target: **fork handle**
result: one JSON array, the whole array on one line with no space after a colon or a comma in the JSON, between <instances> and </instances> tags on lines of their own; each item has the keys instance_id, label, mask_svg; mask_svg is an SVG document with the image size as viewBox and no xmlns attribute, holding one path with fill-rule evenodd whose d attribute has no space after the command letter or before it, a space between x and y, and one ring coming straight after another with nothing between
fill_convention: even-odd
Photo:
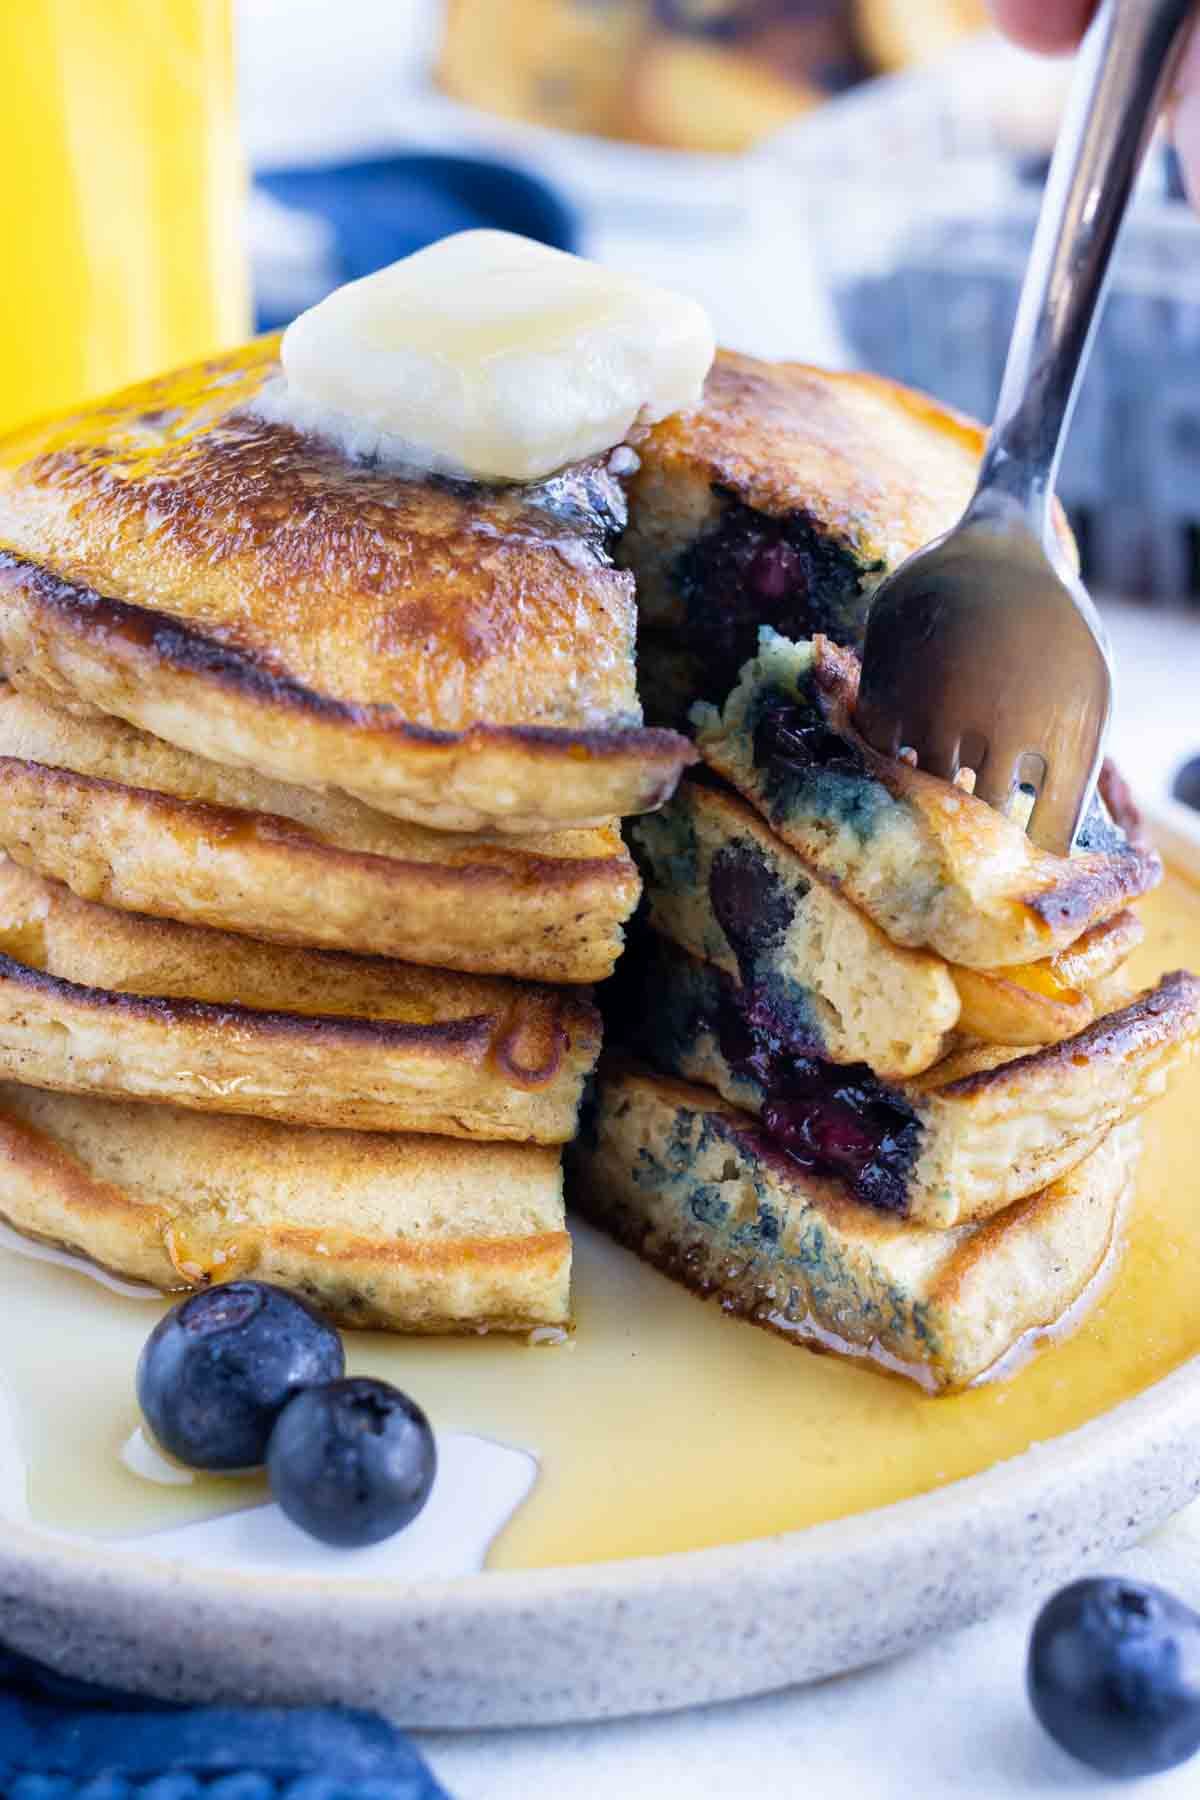
<instances>
[{"instance_id":1,"label":"fork handle","mask_svg":"<svg viewBox=\"0 0 1200 1800\"><path fill-rule=\"evenodd\" d=\"M970 511L977 515L1019 503L1044 541L1051 546L1050 502L1075 395L1106 284L1114 244L1175 67L1195 0L1103 0L1081 47L1064 118L1055 149L1018 308L995 417Z\"/></svg>"}]
</instances>

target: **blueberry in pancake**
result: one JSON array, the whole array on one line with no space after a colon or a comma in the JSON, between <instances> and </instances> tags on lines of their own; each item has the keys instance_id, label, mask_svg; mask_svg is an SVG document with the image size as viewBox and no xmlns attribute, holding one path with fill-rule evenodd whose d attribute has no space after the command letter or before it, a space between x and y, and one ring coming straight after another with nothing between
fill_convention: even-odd
<instances>
[{"instance_id":1,"label":"blueberry in pancake","mask_svg":"<svg viewBox=\"0 0 1200 1800\"><path fill-rule=\"evenodd\" d=\"M907 1077L927 1068L947 1052L953 1035L1009 1045L1044 1045L1076 1034L1096 1016L1095 989L1102 988L1142 939L1141 923L1127 910L1095 926L1067 949L1039 963L999 970L967 970L929 952L898 946L836 887L815 873L740 796L716 782L689 775L665 808L632 824L630 837L645 875L647 920L658 934L753 988L803 992L819 1054L839 1063L866 1062L880 1076Z\"/></svg>"},{"instance_id":2,"label":"blueberry in pancake","mask_svg":"<svg viewBox=\"0 0 1200 1800\"><path fill-rule=\"evenodd\" d=\"M618 543L618 560L636 575L641 626L639 665L653 668L646 714L656 722L677 722L687 715L679 697L720 702L755 649L762 624L794 639L823 633L839 644L859 646L872 590L890 569L956 522L972 492L985 434L977 425L917 392L875 376L763 361L721 350L710 370L700 405L661 421L636 439L640 468L629 483L629 526Z\"/></svg>"},{"instance_id":3,"label":"blueberry in pancake","mask_svg":"<svg viewBox=\"0 0 1200 1800\"><path fill-rule=\"evenodd\" d=\"M943 1228L992 1215L1049 1183L1092 1152L1107 1133L1160 1097L1171 1069L1191 1055L1200 1039L1200 980L1175 973L1062 1043L1023 1053L1012 1047L969 1044L909 1080L885 1080L865 1064L835 1063L825 1055L821 1016L809 990L771 977L745 982L652 936L627 976L638 994L638 1006L622 1010L610 1034L668 1075L699 1083L760 1118L765 1137L804 1168L841 1180L860 1202L898 1218Z\"/></svg>"},{"instance_id":4,"label":"blueberry in pancake","mask_svg":"<svg viewBox=\"0 0 1200 1800\"><path fill-rule=\"evenodd\" d=\"M689 778L666 807L638 822L630 836L644 873L647 921L657 935L647 953L663 938L759 993L770 992L805 1009L808 1040L821 1055L839 1062L866 1062L882 1074L903 1077L927 1068L946 1052L961 1012L958 993L949 967L931 952L896 947L870 919L810 872L737 794Z\"/></svg>"}]
</instances>

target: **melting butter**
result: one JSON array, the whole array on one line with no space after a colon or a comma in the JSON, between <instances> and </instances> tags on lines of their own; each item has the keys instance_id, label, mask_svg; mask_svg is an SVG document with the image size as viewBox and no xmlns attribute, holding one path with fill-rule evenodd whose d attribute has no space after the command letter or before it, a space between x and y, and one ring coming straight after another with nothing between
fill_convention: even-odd
<instances>
[{"instance_id":1,"label":"melting butter","mask_svg":"<svg viewBox=\"0 0 1200 1800\"><path fill-rule=\"evenodd\" d=\"M531 481L620 444L635 424L653 422L696 403L715 352L712 325L697 302L513 234L483 230L457 234L329 295L290 325L281 345L285 380L260 395L257 411L337 440L352 454L382 455L390 461L483 479Z\"/></svg>"},{"instance_id":2,"label":"melting butter","mask_svg":"<svg viewBox=\"0 0 1200 1800\"><path fill-rule=\"evenodd\" d=\"M531 1491L491 1548L490 1567L526 1568L706 1547L843 1517L968 1476L1097 1416L1200 1352L1195 1276L1200 1250L1194 1146L1195 1078L1185 1074L1147 1118L1145 1154L1124 1257L1107 1289L1071 1338L1036 1349L1013 1378L934 1400L904 1380L791 1345L697 1300L585 1227L575 1226L577 1330L563 1345L499 1337L428 1341L349 1333L349 1366L393 1380L421 1400L441 1433L466 1433L537 1456L539 1473ZM0 1453L0 1507L54 1528L129 1537L244 1508L265 1496L260 1482L198 1478L188 1486L165 1486L132 1470L121 1456L138 1424L132 1381L138 1353L163 1304L99 1285L78 1270L13 1249L0 1244L0 1422L14 1442ZM1131 973L1143 985L1166 967L1200 966L1200 889L1173 874L1142 909L1149 930Z\"/></svg>"}]
</instances>

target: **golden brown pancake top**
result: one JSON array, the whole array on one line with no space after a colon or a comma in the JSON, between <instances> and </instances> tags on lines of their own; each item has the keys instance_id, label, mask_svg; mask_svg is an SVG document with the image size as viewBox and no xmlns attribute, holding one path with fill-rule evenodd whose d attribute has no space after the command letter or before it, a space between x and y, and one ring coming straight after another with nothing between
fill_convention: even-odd
<instances>
[{"instance_id":1,"label":"golden brown pancake top","mask_svg":"<svg viewBox=\"0 0 1200 1800\"><path fill-rule=\"evenodd\" d=\"M947 529L963 510L973 490L986 433L973 420L903 385L869 373L831 372L799 363L771 363L721 350L708 377L702 403L694 412L677 414L653 427L637 445L647 472L689 469L745 505L775 517L803 509L824 532L841 542L866 567L883 560L889 567ZM630 505L637 505L639 483L634 479Z\"/></svg>"},{"instance_id":2,"label":"golden brown pancake top","mask_svg":"<svg viewBox=\"0 0 1200 1800\"><path fill-rule=\"evenodd\" d=\"M534 487L495 487L408 475L350 459L332 445L246 411L265 381L278 373L277 339L264 339L210 362L142 384L104 403L26 430L0 445L0 545L95 595L153 610L204 643L230 651L274 681L294 682L336 702L392 706L411 724L452 731L477 722L583 727L638 716L632 656L634 602L631 577L610 567L606 540L624 512L621 490L601 459L575 466Z\"/></svg>"}]
</instances>

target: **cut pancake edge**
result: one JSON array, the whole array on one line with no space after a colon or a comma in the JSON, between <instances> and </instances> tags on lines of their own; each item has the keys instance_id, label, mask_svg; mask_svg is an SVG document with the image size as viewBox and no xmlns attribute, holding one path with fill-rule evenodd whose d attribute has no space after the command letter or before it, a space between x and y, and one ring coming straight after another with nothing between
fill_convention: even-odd
<instances>
[{"instance_id":1,"label":"cut pancake edge","mask_svg":"<svg viewBox=\"0 0 1200 1800\"><path fill-rule=\"evenodd\" d=\"M744 666L737 684L722 705L697 708L697 742L706 763L743 795L799 857L835 884L898 945L935 950L949 963L986 970L1038 962L1067 948L1092 927L1125 909L1162 879L1158 853L1115 838L1113 847L1056 857L1035 848L1021 827L963 791L870 748L853 727L858 660L823 637L794 644L768 629L761 634L759 655ZM831 741L814 761L800 744L787 756L767 726L791 710Z\"/></svg>"},{"instance_id":2,"label":"cut pancake edge","mask_svg":"<svg viewBox=\"0 0 1200 1800\"><path fill-rule=\"evenodd\" d=\"M639 1021L620 1026L629 1049L672 1078L698 1084L742 1112L777 1153L801 1168L823 1171L883 1217L939 1229L988 1218L1057 1179L1092 1151L1105 1135L1159 1099L1174 1069L1200 1047L1200 981L1186 973L1164 976L1155 988L1129 998L1067 1041L1037 1049L979 1044L961 1046L916 1077L884 1081L863 1064L830 1062L802 1036L793 1040L777 1014L764 1023L722 972L681 952L660 950L645 979L648 1004Z\"/></svg>"},{"instance_id":3,"label":"cut pancake edge","mask_svg":"<svg viewBox=\"0 0 1200 1800\"><path fill-rule=\"evenodd\" d=\"M711 963L744 989L805 997L810 1048L835 1063L866 1062L878 1076L893 1079L915 1076L942 1059L958 1040L1039 1047L1077 1034L1102 1010L1110 979L1145 936L1136 915L1126 910L1087 929L1070 948L1036 963L979 971L948 962L934 951L898 945L821 869L800 857L741 796L717 781L689 776L664 808L633 823L631 837L645 885L650 930L688 955ZM655 954L643 934L644 954Z\"/></svg>"},{"instance_id":4,"label":"cut pancake edge","mask_svg":"<svg viewBox=\"0 0 1200 1800\"><path fill-rule=\"evenodd\" d=\"M1137 1126L1115 1130L1062 1179L985 1223L939 1230L881 1217L846 1195L836 1182L810 1176L767 1143L752 1120L703 1087L658 1077L640 1066L616 1059L602 1064L591 1131L568 1154L568 1198L582 1213L678 1282L797 1343L864 1357L938 1392L963 1388L990 1370L1029 1332L1051 1330L1085 1294L1108 1259L1132 1186L1138 1147Z\"/></svg>"}]
</instances>

